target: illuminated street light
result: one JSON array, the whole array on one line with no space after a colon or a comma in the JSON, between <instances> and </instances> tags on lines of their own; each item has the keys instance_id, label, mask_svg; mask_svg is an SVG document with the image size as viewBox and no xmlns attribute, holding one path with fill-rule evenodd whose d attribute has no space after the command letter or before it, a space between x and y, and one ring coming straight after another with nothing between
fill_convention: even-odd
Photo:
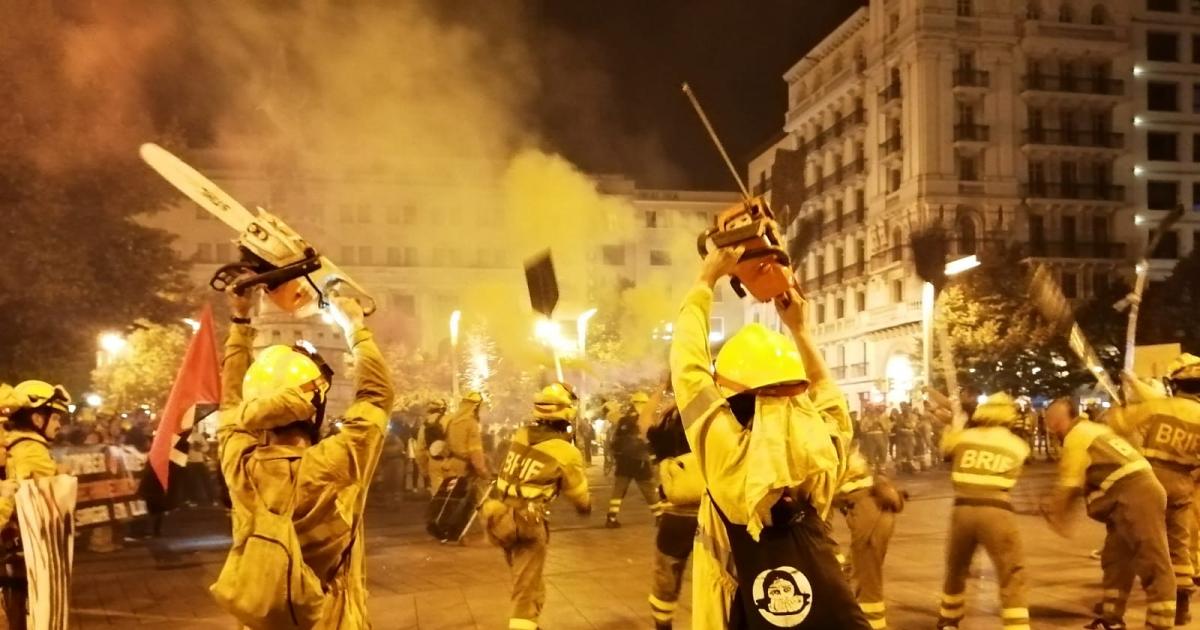
<instances>
[{"instance_id":1,"label":"illuminated street light","mask_svg":"<svg viewBox=\"0 0 1200 630\"><path fill-rule=\"evenodd\" d=\"M951 276L959 274L979 266L981 264L976 255L970 255L950 262L945 265L944 271L947 276Z\"/></svg>"},{"instance_id":2,"label":"illuminated street light","mask_svg":"<svg viewBox=\"0 0 1200 630\"><path fill-rule=\"evenodd\" d=\"M127 346L127 342L124 337L117 333L111 332L101 334L99 338L99 345L102 350L110 355L116 355L121 353Z\"/></svg>"},{"instance_id":3,"label":"illuminated street light","mask_svg":"<svg viewBox=\"0 0 1200 630\"><path fill-rule=\"evenodd\" d=\"M88 406L93 407L100 407L103 403L103 398L99 394L95 393L87 393L84 397L84 401Z\"/></svg>"},{"instance_id":4,"label":"illuminated street light","mask_svg":"<svg viewBox=\"0 0 1200 630\"><path fill-rule=\"evenodd\" d=\"M572 344L567 343L563 337L560 324L547 318L540 318L535 322L534 331L535 338L551 350L555 366L556 374L559 381L564 381L564 376L560 356L561 351L571 349Z\"/></svg>"},{"instance_id":5,"label":"illuminated street light","mask_svg":"<svg viewBox=\"0 0 1200 630\"><path fill-rule=\"evenodd\" d=\"M596 314L597 310L595 307L582 312L577 319L577 339L580 356L586 356L587 327L589 320Z\"/></svg>"}]
</instances>

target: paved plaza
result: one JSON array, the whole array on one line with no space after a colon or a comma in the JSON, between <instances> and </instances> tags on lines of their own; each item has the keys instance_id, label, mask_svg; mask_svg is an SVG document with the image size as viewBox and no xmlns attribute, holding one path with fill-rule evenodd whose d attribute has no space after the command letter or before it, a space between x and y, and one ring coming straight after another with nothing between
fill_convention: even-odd
<instances>
[{"instance_id":1,"label":"paved plaza","mask_svg":"<svg viewBox=\"0 0 1200 630\"><path fill-rule=\"evenodd\" d=\"M377 629L497 629L506 627L510 576L500 554L476 533L465 546L443 546L427 538L419 525L423 504L413 502L392 509L376 508L368 515L370 602L372 621ZM207 586L214 580L224 556L221 546L227 544L219 511L172 514L166 529L178 533L159 544L106 554L79 552L74 590L72 627L83 629L140 627L182 630L234 627L208 597ZM601 511L583 519L564 509L555 514L547 573L548 601L541 623L551 630L652 628L646 601L654 534L653 521L636 491L627 497L622 529L605 530ZM1036 498L1050 487L1054 468L1043 463L1032 468L1015 491L1026 552L1033 628L1078 628L1088 621L1088 611L1099 595L1099 564L1088 555L1101 544L1102 527L1081 517L1074 540L1056 537L1033 512ZM895 629L933 628L942 571L942 554L950 507L950 488L945 471L934 471L899 478L914 496L899 520L887 563L889 620ZM996 584L989 564L980 554L968 595L969 614L964 629L998 628ZM609 489L594 466L595 506L605 506ZM1142 597L1138 592L1131 604L1130 627L1141 627ZM690 628L688 584L676 628ZM839 540L847 540L840 514L835 525Z\"/></svg>"}]
</instances>

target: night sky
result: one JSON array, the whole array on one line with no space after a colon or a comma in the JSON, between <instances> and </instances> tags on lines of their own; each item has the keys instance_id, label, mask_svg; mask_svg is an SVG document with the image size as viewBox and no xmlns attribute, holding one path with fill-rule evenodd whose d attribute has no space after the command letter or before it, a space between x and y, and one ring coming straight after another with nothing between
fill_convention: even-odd
<instances>
[{"instance_id":1,"label":"night sky","mask_svg":"<svg viewBox=\"0 0 1200 630\"><path fill-rule=\"evenodd\" d=\"M692 86L741 172L750 156L781 129L786 107L786 86L781 75L864 2L857 0L662 0L647 2L640 0L579 1L538 0L536 17L569 38L574 55L538 55L545 89L539 109L543 127L553 146L590 172L627 172L644 187L671 186L730 189L736 187L679 87L686 79ZM575 76L589 72L599 74L603 88L580 86ZM597 140L609 137L620 139L610 145ZM543 52L536 41L531 44L536 52Z\"/></svg>"}]
</instances>

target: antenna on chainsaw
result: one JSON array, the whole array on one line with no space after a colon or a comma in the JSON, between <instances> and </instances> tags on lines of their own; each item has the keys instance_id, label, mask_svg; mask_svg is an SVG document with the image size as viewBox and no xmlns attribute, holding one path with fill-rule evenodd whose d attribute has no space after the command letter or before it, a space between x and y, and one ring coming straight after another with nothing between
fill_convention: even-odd
<instances>
[{"instance_id":1,"label":"antenna on chainsaw","mask_svg":"<svg viewBox=\"0 0 1200 630\"><path fill-rule=\"evenodd\" d=\"M732 162L699 102L688 84L684 81L682 89L694 108L720 154L724 160L740 190L745 200L750 200L751 196L738 171Z\"/></svg>"}]
</instances>

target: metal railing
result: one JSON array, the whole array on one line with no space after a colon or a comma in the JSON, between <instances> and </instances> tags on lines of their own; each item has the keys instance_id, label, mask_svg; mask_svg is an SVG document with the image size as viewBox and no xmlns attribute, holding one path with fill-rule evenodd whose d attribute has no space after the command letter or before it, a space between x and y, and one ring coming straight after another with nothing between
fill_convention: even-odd
<instances>
[{"instance_id":1,"label":"metal railing","mask_svg":"<svg viewBox=\"0 0 1200 630\"><path fill-rule=\"evenodd\" d=\"M1100 77L1084 77L1041 75L1026 75L1022 83L1025 90L1120 96L1124 95L1124 84L1123 80Z\"/></svg>"},{"instance_id":2,"label":"metal railing","mask_svg":"<svg viewBox=\"0 0 1200 630\"><path fill-rule=\"evenodd\" d=\"M1058 182L1034 182L1021 185L1021 195L1025 197L1052 199L1077 199L1082 200L1125 201L1125 191L1124 186L1105 184Z\"/></svg>"},{"instance_id":3,"label":"metal railing","mask_svg":"<svg viewBox=\"0 0 1200 630\"><path fill-rule=\"evenodd\" d=\"M956 68L953 74L953 81L952 85L955 87L989 87L990 81L990 74L986 71L969 68Z\"/></svg>"},{"instance_id":4,"label":"metal railing","mask_svg":"<svg viewBox=\"0 0 1200 630\"><path fill-rule=\"evenodd\" d=\"M1031 240L1028 244L1029 257L1064 258L1120 259L1125 257L1126 247L1124 243L1106 242L1050 241L1043 241Z\"/></svg>"},{"instance_id":5,"label":"metal railing","mask_svg":"<svg viewBox=\"0 0 1200 630\"><path fill-rule=\"evenodd\" d=\"M989 140L989 126L972 123L959 123L954 126L954 141L976 141L985 142Z\"/></svg>"},{"instance_id":6,"label":"metal railing","mask_svg":"<svg viewBox=\"0 0 1200 630\"><path fill-rule=\"evenodd\" d=\"M1124 147L1124 139L1123 134L1110 132L1090 130L1056 129L1049 129L1029 128L1022 131L1022 138L1023 144L1055 145L1066 146L1107 148L1119 149Z\"/></svg>"}]
</instances>

